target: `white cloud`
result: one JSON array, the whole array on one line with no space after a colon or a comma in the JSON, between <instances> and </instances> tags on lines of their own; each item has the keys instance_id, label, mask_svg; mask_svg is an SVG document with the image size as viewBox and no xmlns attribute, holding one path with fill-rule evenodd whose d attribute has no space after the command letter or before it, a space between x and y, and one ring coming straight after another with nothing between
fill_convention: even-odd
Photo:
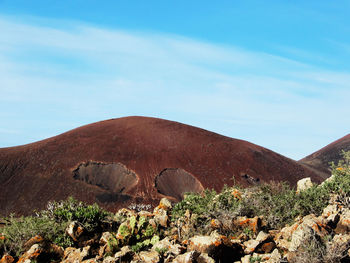
<instances>
[{"instance_id":1,"label":"white cloud","mask_svg":"<svg viewBox=\"0 0 350 263\"><path fill-rule=\"evenodd\" d=\"M150 115L180 121L212 130L233 137L245 139L295 158L300 158L314 150L304 145L295 146L297 141L306 141L310 136L322 138L313 144L320 148L325 143L324 138L336 135L342 136L347 132L345 122L349 123L350 110L348 106L350 73L331 71L271 54L255 52L236 47L206 43L179 36L105 29L66 21L61 28L43 20L29 24L0 16L0 94L0 112L11 112L11 117L3 117L3 130L10 130L13 125L25 130L19 123L24 120L32 120L40 126L29 131L35 133L18 139L18 144L40 139L47 135L65 131L79 125L108 118L130 115ZM343 115L343 122L339 122L338 115ZM58 127L54 131L46 127ZM4 138L1 144L8 145Z\"/></svg>"}]
</instances>

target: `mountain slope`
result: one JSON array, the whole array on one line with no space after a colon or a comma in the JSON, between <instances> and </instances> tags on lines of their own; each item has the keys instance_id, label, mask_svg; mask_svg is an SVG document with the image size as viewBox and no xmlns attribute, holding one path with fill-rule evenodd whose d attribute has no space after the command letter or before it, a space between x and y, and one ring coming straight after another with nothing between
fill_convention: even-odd
<instances>
[{"instance_id":1,"label":"mountain slope","mask_svg":"<svg viewBox=\"0 0 350 263\"><path fill-rule=\"evenodd\" d=\"M333 162L336 164L343 158L341 154L342 150L346 151L350 151L350 133L332 143L315 152L300 160L299 163L307 166L312 169L320 175L323 176L330 176L331 174L330 168L330 163Z\"/></svg>"},{"instance_id":2,"label":"mountain slope","mask_svg":"<svg viewBox=\"0 0 350 263\"><path fill-rule=\"evenodd\" d=\"M163 196L169 196L176 200L180 199L185 191L200 191L205 188L212 188L219 190L226 184L231 185L235 182L246 186L263 181L282 180L294 184L303 177L310 176L317 181L321 180L319 176L307 168L290 159L264 148L245 141L230 138L201 129L175 122L155 118L139 117L126 117L93 123L45 140L26 145L0 149L0 205L2 214L13 212L28 214L34 209L42 209L49 200L60 200L72 195L78 199L91 203L96 202L112 211L132 203L154 204Z\"/></svg>"}]
</instances>

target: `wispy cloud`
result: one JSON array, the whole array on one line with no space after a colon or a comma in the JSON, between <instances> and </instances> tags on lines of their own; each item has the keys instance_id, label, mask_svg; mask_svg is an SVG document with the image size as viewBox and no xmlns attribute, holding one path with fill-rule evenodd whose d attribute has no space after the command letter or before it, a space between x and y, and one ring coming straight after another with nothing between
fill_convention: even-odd
<instances>
[{"instance_id":1,"label":"wispy cloud","mask_svg":"<svg viewBox=\"0 0 350 263\"><path fill-rule=\"evenodd\" d=\"M41 139L45 136L54 135L83 124L108 118L130 115L150 115L180 121L212 130L229 136L248 140L295 158L301 157L348 132L344 123L349 123L350 110L348 106L350 73L335 72L272 54L255 52L236 47L207 43L179 36L142 32L135 32L100 28L75 22L64 22L64 26L57 26L57 22L40 20L29 23L17 21L10 17L0 17L0 102L0 112L12 112L11 117L2 117L0 130L11 130L15 126L24 136L18 139L18 144ZM28 131L31 135L25 136L28 123L20 125L23 120L30 120L37 126ZM6 146L13 141L3 133L0 146ZM308 145L296 145L298 141L309 141ZM342 121L337 117L341 115Z\"/></svg>"}]
</instances>

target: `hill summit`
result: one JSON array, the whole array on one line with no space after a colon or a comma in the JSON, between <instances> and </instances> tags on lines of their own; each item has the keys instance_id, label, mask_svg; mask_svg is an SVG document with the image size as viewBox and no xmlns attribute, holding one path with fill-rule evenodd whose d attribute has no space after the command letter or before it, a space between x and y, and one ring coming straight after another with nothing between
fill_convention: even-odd
<instances>
[{"instance_id":1,"label":"hill summit","mask_svg":"<svg viewBox=\"0 0 350 263\"><path fill-rule=\"evenodd\" d=\"M180 123L156 118L142 117L126 117L98 122L84 126L45 140L21 146L0 149L0 201L1 213L5 215L14 212L21 214L29 214L35 209L43 209L49 200L63 200L72 195L79 200L89 203L95 202L112 211L132 203L156 205L163 196L179 202L185 192L199 192L206 188L210 188L220 191L225 184L230 185L237 184L247 186L270 181L286 181L294 185L301 178L310 177L316 182L322 179L319 175L303 165L272 151L246 141L230 138L202 129Z\"/></svg>"}]
</instances>

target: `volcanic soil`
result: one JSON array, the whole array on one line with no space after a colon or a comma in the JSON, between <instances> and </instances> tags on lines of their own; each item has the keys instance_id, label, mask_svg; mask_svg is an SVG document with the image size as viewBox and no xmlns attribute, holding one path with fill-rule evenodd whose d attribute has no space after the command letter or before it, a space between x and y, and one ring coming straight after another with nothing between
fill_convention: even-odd
<instances>
[{"instance_id":1,"label":"volcanic soil","mask_svg":"<svg viewBox=\"0 0 350 263\"><path fill-rule=\"evenodd\" d=\"M339 139L306 157L300 160L299 163L304 165L308 167L323 177L327 177L331 175L330 163L333 162L336 164L342 159L343 159L341 154L342 150L346 151L350 151L350 134L349 134Z\"/></svg>"},{"instance_id":2,"label":"volcanic soil","mask_svg":"<svg viewBox=\"0 0 350 263\"><path fill-rule=\"evenodd\" d=\"M212 188L218 191L225 185L239 184L243 186L247 186L270 181L287 181L294 185L299 179L309 176L315 181L320 181L322 176L302 164L296 162L272 151L246 141L231 138L188 125L162 119L143 117L127 117L103 121L84 126L45 140L21 146L0 149L0 214L5 215L14 212L18 214L29 214L35 209L43 209L49 200L61 200L71 196L88 203L96 203L112 211L133 203L155 205L161 197L167 196L174 200L180 200L185 192L192 191L199 192L206 188Z\"/></svg>"}]
</instances>

